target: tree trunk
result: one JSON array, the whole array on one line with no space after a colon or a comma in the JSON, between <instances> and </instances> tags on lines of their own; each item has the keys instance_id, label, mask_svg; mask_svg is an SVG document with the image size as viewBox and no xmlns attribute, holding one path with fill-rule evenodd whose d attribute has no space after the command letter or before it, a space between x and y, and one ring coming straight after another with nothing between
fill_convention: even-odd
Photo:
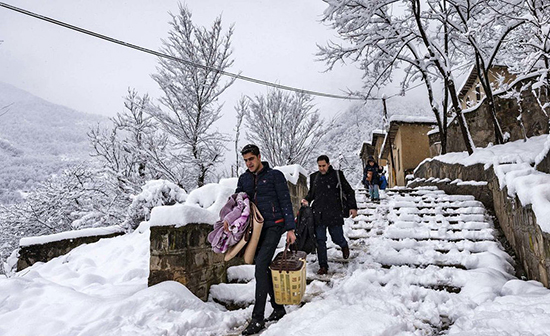
<instances>
[{"instance_id":1,"label":"tree trunk","mask_svg":"<svg viewBox=\"0 0 550 336\"><path fill-rule=\"evenodd\" d=\"M463 138L464 143L469 154L469 155L473 154L473 150L475 146L470 136L468 127L457 97L456 90L453 79L448 79L448 88L453 110L456 114L460 128Z\"/></svg>"},{"instance_id":2,"label":"tree trunk","mask_svg":"<svg viewBox=\"0 0 550 336\"><path fill-rule=\"evenodd\" d=\"M486 96L493 125L494 129L495 140L495 144L504 144L504 139L501 127L496 114L496 107L494 103L494 98L490 84L489 72L480 61L480 55L476 55L476 63L477 73Z\"/></svg>"}]
</instances>

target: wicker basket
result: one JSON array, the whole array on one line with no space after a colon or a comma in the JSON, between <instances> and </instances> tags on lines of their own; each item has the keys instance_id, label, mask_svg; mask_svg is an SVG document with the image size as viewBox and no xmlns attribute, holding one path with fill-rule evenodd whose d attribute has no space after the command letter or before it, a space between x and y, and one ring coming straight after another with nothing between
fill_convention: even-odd
<instances>
[{"instance_id":1,"label":"wicker basket","mask_svg":"<svg viewBox=\"0 0 550 336\"><path fill-rule=\"evenodd\" d=\"M278 253L270 266L276 303L283 305L295 305L300 304L306 288L306 253L302 251L289 251L285 250L286 251Z\"/></svg>"}]
</instances>

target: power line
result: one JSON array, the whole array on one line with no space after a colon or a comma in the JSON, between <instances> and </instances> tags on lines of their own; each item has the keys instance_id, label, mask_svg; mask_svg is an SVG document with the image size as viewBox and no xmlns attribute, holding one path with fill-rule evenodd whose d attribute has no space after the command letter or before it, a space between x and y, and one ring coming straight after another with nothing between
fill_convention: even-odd
<instances>
[{"instance_id":1,"label":"power line","mask_svg":"<svg viewBox=\"0 0 550 336\"><path fill-rule=\"evenodd\" d=\"M0 2L0 6L56 25L88 35L143 52L151 54L159 57L173 60L184 63L188 65L208 70L215 71L223 75L242 80L254 83L289 91L330 98L353 100L380 100L380 98L357 97L337 95L309 90L301 89L285 85L283 85L230 72L186 60L162 53L120 40L88 30L48 17Z\"/></svg>"}]
</instances>

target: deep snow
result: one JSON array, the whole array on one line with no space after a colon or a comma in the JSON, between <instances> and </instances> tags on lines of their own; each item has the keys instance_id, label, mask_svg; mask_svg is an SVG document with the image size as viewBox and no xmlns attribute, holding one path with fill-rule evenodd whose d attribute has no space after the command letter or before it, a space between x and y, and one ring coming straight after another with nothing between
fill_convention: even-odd
<instances>
[{"instance_id":1,"label":"deep snow","mask_svg":"<svg viewBox=\"0 0 550 336\"><path fill-rule=\"evenodd\" d=\"M363 195L356 196L362 209L355 221L346 220L345 235L359 239L351 240L353 259L345 264L339 261L340 251L330 242L329 256L332 275L329 280L316 278L316 256L308 256L308 276L312 281L308 286L303 307L289 306L287 315L279 322L270 326L262 335L428 335L444 325L446 317L453 322L447 333L454 335L546 335L549 329L550 291L537 282L517 280L512 274L511 259L494 239L492 224L480 203L467 196L449 196L430 189L421 189L414 195L393 194L376 207L366 203ZM200 301L178 282L166 282L147 288L149 260L149 227L145 222L134 233L82 246L47 263L39 263L6 279L0 279L0 335L222 335L245 323L251 312L251 307L229 312L217 303ZM252 280L227 290L220 290L224 285L212 287L211 296L224 295L233 300L251 300L254 285L250 265L228 270L230 279ZM434 289L434 285L460 288L460 294ZM449 265L463 265L457 269ZM456 220L453 224L445 218ZM408 267L412 264L423 267Z\"/></svg>"}]
</instances>

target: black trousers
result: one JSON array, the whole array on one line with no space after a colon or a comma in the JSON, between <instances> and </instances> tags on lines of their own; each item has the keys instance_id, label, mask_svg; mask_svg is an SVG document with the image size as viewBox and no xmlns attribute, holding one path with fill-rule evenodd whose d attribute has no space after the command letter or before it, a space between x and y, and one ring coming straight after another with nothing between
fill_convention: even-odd
<instances>
[{"instance_id":1,"label":"black trousers","mask_svg":"<svg viewBox=\"0 0 550 336\"><path fill-rule=\"evenodd\" d=\"M270 296L270 300L271 304L274 309L281 309L284 307L275 303L274 293L269 266L272 260L283 231L282 225L277 225L271 227L263 228L259 240L255 258L255 277L256 281L255 298L255 303L251 318L258 320L264 320L265 307L268 293Z\"/></svg>"}]
</instances>

